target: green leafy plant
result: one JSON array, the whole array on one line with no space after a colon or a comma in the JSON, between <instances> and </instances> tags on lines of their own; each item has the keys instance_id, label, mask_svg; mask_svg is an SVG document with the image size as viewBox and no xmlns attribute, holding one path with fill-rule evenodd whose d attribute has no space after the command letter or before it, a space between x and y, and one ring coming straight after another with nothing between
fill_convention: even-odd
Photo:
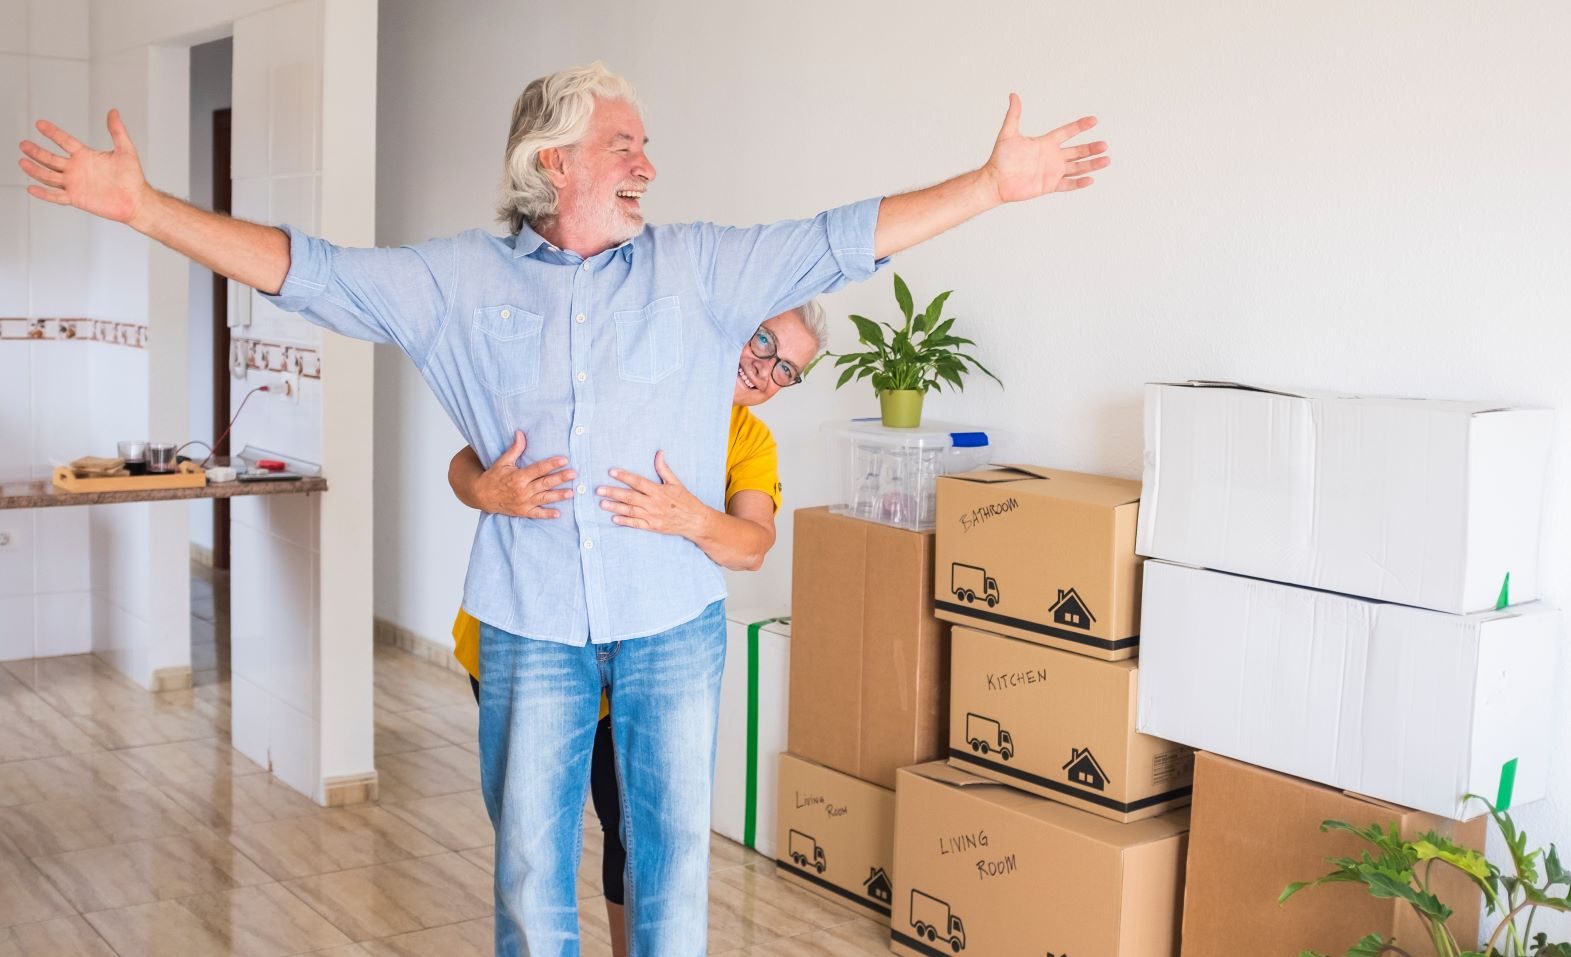
<instances>
[{"instance_id":1,"label":"green leafy plant","mask_svg":"<svg viewBox=\"0 0 1571 957\"><path fill-rule=\"evenodd\" d=\"M893 279L895 297L905 320L900 328L856 315L850 317L866 350L837 355L835 365L843 368L836 389L854 380L870 379L876 395L890 390L941 391L943 382L963 391L963 378L973 370L981 372L1002 385L999 379L963 348L976 345L972 340L952 334L956 318L942 318L942 311L952 291L941 292L921 313L915 312L911 291L897 273Z\"/></svg>"},{"instance_id":2,"label":"green leafy plant","mask_svg":"<svg viewBox=\"0 0 1571 957\"><path fill-rule=\"evenodd\" d=\"M1318 879L1290 884L1279 896L1280 904L1305 888L1334 883L1362 883L1375 898L1404 901L1425 925L1435 952L1440 957L1571 957L1571 943L1549 941L1546 933L1532 934L1532 920L1538 909L1571 912L1571 874L1562 865L1555 846L1528 851L1526 835L1518 830L1509 814L1473 794L1468 797L1484 803L1510 850L1513 872L1504 873L1476 850L1464 848L1431 831L1410 842L1401 837L1394 824L1384 827L1377 823L1361 828L1330 819L1321 824L1321 832L1337 830L1354 834L1373 847L1359 856L1326 858L1334 869ZM1484 950L1463 949L1446 925L1453 911L1430 891L1432 871L1436 865L1458 870L1482 891L1488 914L1504 914L1488 939ZM1346 950L1345 957L1377 957L1388 954L1411 957L1394 939L1371 933ZM1323 957L1306 949L1299 957ZM1556 886L1565 889L1559 896L1551 891ZM1519 929L1516 922L1525 916L1525 925Z\"/></svg>"}]
</instances>

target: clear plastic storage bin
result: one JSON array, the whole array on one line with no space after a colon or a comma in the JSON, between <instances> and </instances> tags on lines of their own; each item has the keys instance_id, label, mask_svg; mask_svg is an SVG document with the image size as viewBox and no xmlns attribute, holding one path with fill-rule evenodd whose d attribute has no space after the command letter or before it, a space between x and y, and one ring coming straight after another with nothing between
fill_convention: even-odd
<instances>
[{"instance_id":1,"label":"clear plastic storage bin","mask_svg":"<svg viewBox=\"0 0 1571 957\"><path fill-rule=\"evenodd\" d=\"M916 429L885 428L877 418L827 424L823 429L833 436L840 472L840 503L831 506L831 511L911 530L932 530L936 524L936 477L961 472L986 467L993 452L987 432L975 428L931 421Z\"/></svg>"}]
</instances>

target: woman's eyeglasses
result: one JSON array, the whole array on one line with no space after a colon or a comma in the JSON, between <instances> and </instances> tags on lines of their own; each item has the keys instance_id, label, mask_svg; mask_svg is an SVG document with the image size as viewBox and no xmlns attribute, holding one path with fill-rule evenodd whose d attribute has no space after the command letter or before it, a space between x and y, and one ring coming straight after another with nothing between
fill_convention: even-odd
<instances>
[{"instance_id":1,"label":"woman's eyeglasses","mask_svg":"<svg viewBox=\"0 0 1571 957\"><path fill-rule=\"evenodd\" d=\"M760 325L749 343L749 349L754 356L762 360L774 360L771 372L772 379L781 388L792 386L803 382L801 372L794 364L780 357L778 353L779 346L776 337L766 328Z\"/></svg>"}]
</instances>

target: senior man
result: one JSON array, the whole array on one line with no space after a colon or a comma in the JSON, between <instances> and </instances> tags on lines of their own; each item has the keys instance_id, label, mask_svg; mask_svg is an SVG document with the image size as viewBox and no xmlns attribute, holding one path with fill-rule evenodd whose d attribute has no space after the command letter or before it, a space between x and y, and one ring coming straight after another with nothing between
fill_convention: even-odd
<instances>
[{"instance_id":1,"label":"senior man","mask_svg":"<svg viewBox=\"0 0 1571 957\"><path fill-rule=\"evenodd\" d=\"M520 463L546 462L541 505L561 503L561 520L481 516L465 585L464 604L483 624L480 742L484 794L496 831L497 954L569 955L578 953L577 870L585 792L601 691L610 689L626 826L630 953L652 957L705 952L708 826L718 694L725 642L722 573L691 541L617 526L587 491L612 469L652 462L658 449L707 506L722 507L727 422L738 351L765 317L872 274L887 258L997 205L1090 185L1090 173L1106 165L1105 144L1064 145L1096 122L1088 116L1035 138L1021 134L1015 95L985 165L930 188L828 210L811 219L740 229L703 223L645 227L639 205L655 174L634 89L598 63L531 81L515 105L506 150L501 215L511 229L506 238L475 231L398 249L344 249L291 228L248 223L195 208L149 187L119 115L109 112L112 151L95 152L47 121L37 126L63 153L22 143L31 196L117 220L341 334L398 345L409 355L469 444L487 461L498 458L518 429L530 440Z\"/></svg>"}]
</instances>

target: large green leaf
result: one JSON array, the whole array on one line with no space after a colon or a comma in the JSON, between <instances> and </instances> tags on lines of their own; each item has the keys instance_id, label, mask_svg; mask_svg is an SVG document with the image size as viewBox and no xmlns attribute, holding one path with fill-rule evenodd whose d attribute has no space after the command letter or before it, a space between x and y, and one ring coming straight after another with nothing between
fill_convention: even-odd
<instances>
[{"instance_id":1,"label":"large green leaf","mask_svg":"<svg viewBox=\"0 0 1571 957\"><path fill-rule=\"evenodd\" d=\"M894 292L898 305L908 327L913 319L913 300L910 290L899 274L895 273L893 277Z\"/></svg>"},{"instance_id":2,"label":"large green leaf","mask_svg":"<svg viewBox=\"0 0 1571 957\"><path fill-rule=\"evenodd\" d=\"M885 341L879 325L861 316L851 314L850 319L857 328L860 341L869 345L882 349Z\"/></svg>"},{"instance_id":3,"label":"large green leaf","mask_svg":"<svg viewBox=\"0 0 1571 957\"><path fill-rule=\"evenodd\" d=\"M943 307L953 290L940 293L928 306L917 325L918 330L924 332L933 328L941 316Z\"/></svg>"},{"instance_id":4,"label":"large green leaf","mask_svg":"<svg viewBox=\"0 0 1571 957\"><path fill-rule=\"evenodd\" d=\"M1387 952L1388 948L1393 945L1394 939L1378 934L1371 934L1362 938L1346 952L1345 957L1377 957Z\"/></svg>"}]
</instances>

